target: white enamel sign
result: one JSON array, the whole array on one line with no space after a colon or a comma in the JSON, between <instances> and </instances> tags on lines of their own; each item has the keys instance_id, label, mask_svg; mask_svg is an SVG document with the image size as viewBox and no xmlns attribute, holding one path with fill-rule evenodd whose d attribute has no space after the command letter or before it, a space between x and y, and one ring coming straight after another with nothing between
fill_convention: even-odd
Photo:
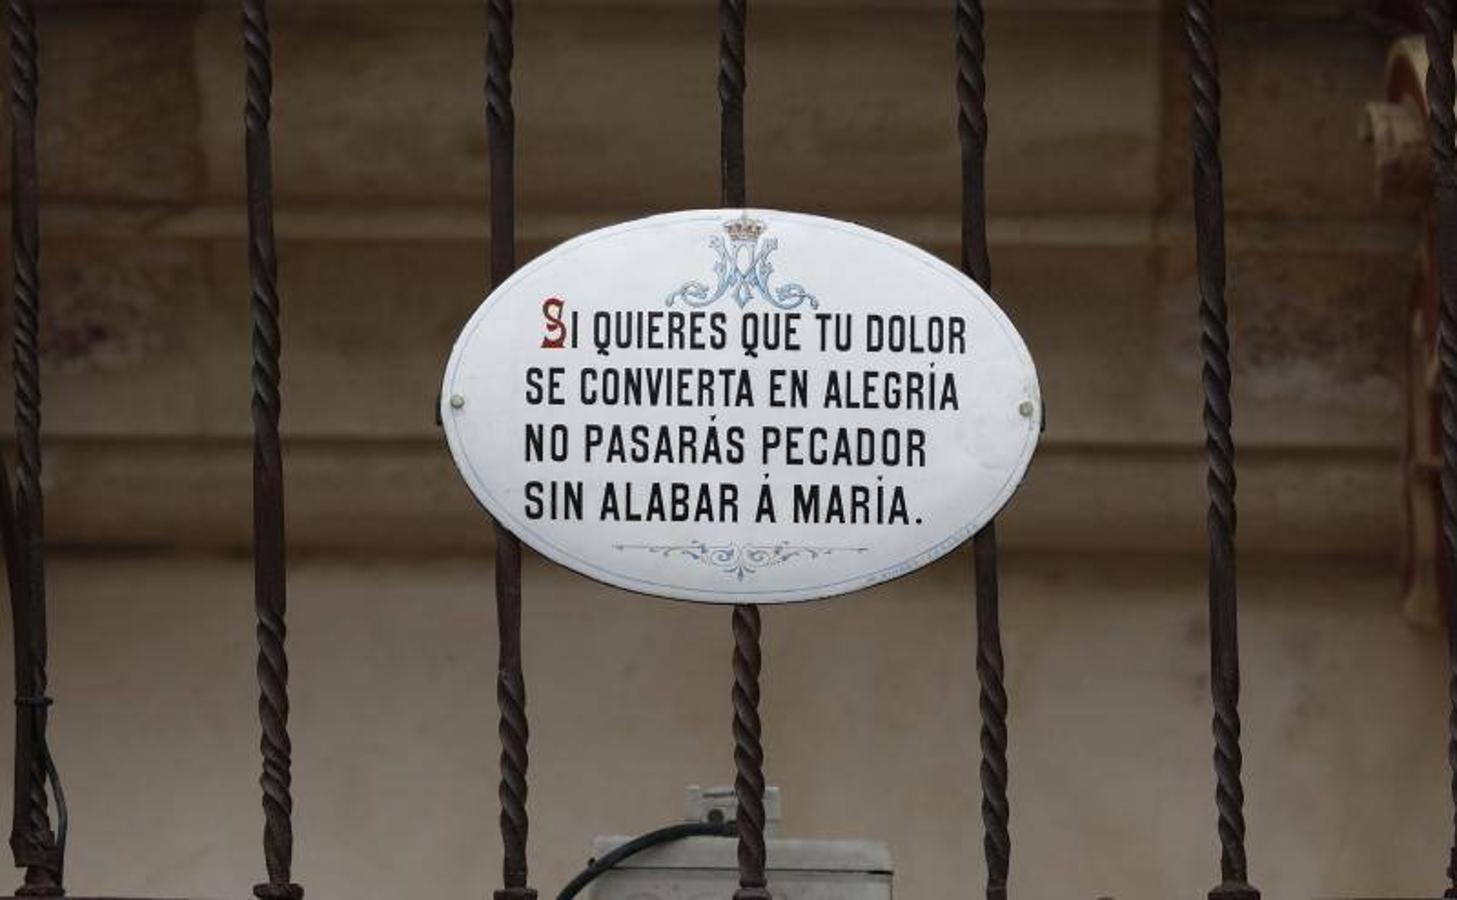
<instances>
[{"instance_id":1,"label":"white enamel sign","mask_svg":"<svg viewBox=\"0 0 1457 900\"><path fill-rule=\"evenodd\" d=\"M729 603L772 603L832 596L886 581L937 559L971 536L1007 502L1029 465L1043 416L1035 369L1022 339L990 297L960 272L905 242L843 221L767 210L702 210L657 216L584 234L533 260L492 293L464 327L447 365L440 407L451 452L470 489L489 512L536 551L583 574L634 591L682 599Z\"/></svg>"}]
</instances>

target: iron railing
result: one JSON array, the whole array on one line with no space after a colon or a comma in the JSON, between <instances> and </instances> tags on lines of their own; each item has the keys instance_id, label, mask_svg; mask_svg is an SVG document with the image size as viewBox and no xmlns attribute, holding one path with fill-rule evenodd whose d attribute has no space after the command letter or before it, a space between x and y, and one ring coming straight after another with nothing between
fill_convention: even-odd
<instances>
[{"instance_id":1,"label":"iron railing","mask_svg":"<svg viewBox=\"0 0 1457 900\"><path fill-rule=\"evenodd\" d=\"M39 359L40 301L36 121L39 91L36 18L33 0L8 0L11 101L11 233L17 457L12 498L10 473L0 467L0 506L15 638L16 684L15 792L11 847L25 877L16 895L62 894L67 812L47 740L45 584ZM243 0L248 237L251 279L254 541L266 881L253 890L261 900L298 900L304 889L293 880L283 475L280 372L281 323L272 209L271 138L272 53L265 0ZM1219 79L1214 0L1190 0L1185 4L1192 94L1193 189L1198 263L1198 304L1208 471L1209 600L1217 824L1222 880L1209 894L1216 900L1255 900L1246 857L1240 738L1230 341L1227 324ZM1425 2L1430 68L1428 79L1441 263L1442 505L1447 554L1457 572L1457 161L1451 0ZM523 668L521 546L514 534L496 525L496 603L499 627L500 819L504 855L498 900L535 900L528 878L528 725ZM1008 896L1011 855L1007 761L1009 705L1000 632L995 523L989 523L973 540L982 759L980 763L988 900ZM757 606L733 608L733 724L740 900L767 900L762 724L759 716L762 621ZM951 0L962 171L961 265L965 273L989 291L991 271L987 242L985 165L988 140L985 15L981 0ZM514 0L486 0L485 115L490 157L490 280L498 287L515 269L515 124L512 98ZM738 209L748 203L743 121L748 64L747 0L719 0L718 90L721 115L722 206ZM1457 592L1447 591L1453 666L1452 760L1457 804ZM1454 841L1447 898L1457 898L1457 845Z\"/></svg>"}]
</instances>

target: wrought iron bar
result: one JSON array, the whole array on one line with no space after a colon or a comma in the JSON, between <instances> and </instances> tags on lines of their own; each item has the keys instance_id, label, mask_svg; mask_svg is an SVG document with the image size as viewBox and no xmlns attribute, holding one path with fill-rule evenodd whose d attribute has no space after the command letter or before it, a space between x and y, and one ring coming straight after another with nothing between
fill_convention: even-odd
<instances>
[{"instance_id":1,"label":"wrought iron bar","mask_svg":"<svg viewBox=\"0 0 1457 900\"><path fill-rule=\"evenodd\" d=\"M263 845L268 882L254 886L254 895L265 900L297 900L304 894L301 886L292 882L292 844L291 741L288 730L288 662L286 650L286 586L283 465L279 427L281 410L279 301L273 220L270 129L272 81L272 54L265 0L242 0L242 24L245 65L245 142L252 322L252 418L254 437L253 477L255 600L257 619L259 702L263 766L260 781L265 822Z\"/></svg>"},{"instance_id":2,"label":"wrought iron bar","mask_svg":"<svg viewBox=\"0 0 1457 900\"><path fill-rule=\"evenodd\" d=\"M47 696L47 654L43 495L41 484L41 398L39 364L39 322L40 300L36 120L38 104L38 44L33 0L8 0L11 89L12 152L11 161L15 408L18 454L16 490L8 524L7 561L11 568L11 598L15 648L16 696L15 799L10 842L17 866L25 867L24 883L16 894L50 896L64 894L62 885L66 821L64 800L45 736L51 699ZM57 832L52 831L48 809L47 784L57 801Z\"/></svg>"},{"instance_id":3,"label":"wrought iron bar","mask_svg":"<svg viewBox=\"0 0 1457 900\"><path fill-rule=\"evenodd\" d=\"M529 825L527 806L529 751L529 731L521 647L522 557L520 539L496 521L495 583L499 641L497 681L501 777L499 786L500 820L503 848L503 888L495 892L496 900L534 900L537 892L528 886L527 848ZM490 164L490 276L493 289L506 280L515 270L515 127L511 75L514 58L514 0L487 0L486 117Z\"/></svg>"},{"instance_id":4,"label":"wrought iron bar","mask_svg":"<svg viewBox=\"0 0 1457 900\"><path fill-rule=\"evenodd\" d=\"M1007 695L1000 627L996 529L994 520L981 529L973 539L977 625L977 669L979 685L982 805L987 900L1002 900L1007 896L1011 849L1009 828ZM985 290L990 291L991 274L986 229L985 161L987 142L984 12L982 0L956 0L958 125L962 160L962 270Z\"/></svg>"},{"instance_id":5,"label":"wrought iron bar","mask_svg":"<svg viewBox=\"0 0 1457 900\"><path fill-rule=\"evenodd\" d=\"M741 208L747 205L744 137L744 97L746 86L746 33L748 0L719 0L720 33L718 89L721 111L721 149L722 205L731 208Z\"/></svg>"},{"instance_id":6,"label":"wrought iron bar","mask_svg":"<svg viewBox=\"0 0 1457 900\"><path fill-rule=\"evenodd\" d=\"M1008 697L1005 687L1005 672L1000 629L996 526L993 519L973 539L978 638L976 663L980 687L979 702L981 721L980 744L982 756L980 771L988 900L1003 900L1007 897L1011 848L1009 826L1010 810L1008 792Z\"/></svg>"},{"instance_id":7,"label":"wrought iron bar","mask_svg":"<svg viewBox=\"0 0 1457 900\"><path fill-rule=\"evenodd\" d=\"M732 693L734 712L733 732L735 740L737 853L740 883L733 900L769 900L766 871L767 855L765 836L765 778L763 771L762 723L759 715L760 685L759 679L762 663L761 640L761 618L757 605L736 605L731 613L735 643L733 666L735 681Z\"/></svg>"},{"instance_id":8,"label":"wrought iron bar","mask_svg":"<svg viewBox=\"0 0 1457 900\"><path fill-rule=\"evenodd\" d=\"M1231 431L1232 420L1230 346L1225 288L1224 204L1220 150L1220 87L1213 0L1187 0L1186 19L1192 93L1193 183L1202 353L1203 415L1208 465L1209 608L1218 831L1221 847L1221 882L1209 895L1220 900L1255 900L1260 893L1248 883L1240 740L1237 593L1234 540L1236 525L1234 448Z\"/></svg>"},{"instance_id":9,"label":"wrought iron bar","mask_svg":"<svg viewBox=\"0 0 1457 900\"><path fill-rule=\"evenodd\" d=\"M737 604L732 610L734 687L732 693L734 712L736 821L739 885L733 900L768 900L764 794L766 786L763 769L762 722L759 714L762 622L757 606ZM747 205L744 135L744 97L746 86L746 47L748 0L719 0L719 64L718 85L721 119L722 206L741 209Z\"/></svg>"},{"instance_id":10,"label":"wrought iron bar","mask_svg":"<svg viewBox=\"0 0 1457 900\"><path fill-rule=\"evenodd\" d=\"M1442 524L1449 572L1457 561L1457 116L1453 116L1457 95L1457 77L1454 73L1452 0L1427 0L1424 6L1429 67L1426 80L1434 171L1439 301L1438 351L1442 399L1441 404L1442 443L1441 500ZM1457 589L1449 585L1445 599L1448 620L1450 701L1448 745L1454 813L1457 817ZM1449 856L1447 898L1457 898L1457 818L1454 818L1454 841Z\"/></svg>"}]
</instances>

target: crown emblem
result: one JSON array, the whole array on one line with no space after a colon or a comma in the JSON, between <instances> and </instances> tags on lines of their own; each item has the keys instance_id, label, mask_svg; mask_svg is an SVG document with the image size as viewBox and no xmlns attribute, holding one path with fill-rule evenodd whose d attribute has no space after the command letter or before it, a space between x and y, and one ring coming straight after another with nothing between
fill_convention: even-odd
<instances>
[{"instance_id":1,"label":"crown emblem","mask_svg":"<svg viewBox=\"0 0 1457 900\"><path fill-rule=\"evenodd\" d=\"M733 242L751 243L757 241L766 229L766 225L762 222L748 217L747 213L743 213L739 218L728 222L723 225L724 230Z\"/></svg>"},{"instance_id":2,"label":"crown emblem","mask_svg":"<svg viewBox=\"0 0 1457 900\"><path fill-rule=\"evenodd\" d=\"M691 307L702 308L729 296L742 310L757 298L780 310L790 310L807 303L812 310L818 308L818 300L799 283L775 283L775 267L769 258L780 247L777 237L762 238L769 228L764 221L750 218L746 212L721 224L728 241L721 235L713 235L708 242L716 257L713 269L716 279L716 286L695 280L686 282L667 296L666 305L671 307L680 302Z\"/></svg>"}]
</instances>

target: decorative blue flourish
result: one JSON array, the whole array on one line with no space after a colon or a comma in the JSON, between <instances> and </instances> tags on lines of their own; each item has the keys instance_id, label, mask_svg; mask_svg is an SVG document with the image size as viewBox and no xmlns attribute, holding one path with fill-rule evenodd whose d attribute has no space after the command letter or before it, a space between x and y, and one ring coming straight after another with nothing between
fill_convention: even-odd
<instances>
[{"instance_id":1,"label":"decorative blue flourish","mask_svg":"<svg viewBox=\"0 0 1457 900\"><path fill-rule=\"evenodd\" d=\"M683 544L616 544L614 549L646 551L667 558L680 557L715 568L742 581L763 569L775 567L795 560L815 560L837 553L865 553L868 547L836 547L793 545L785 542L769 545L760 545L731 543L711 545L701 541L694 541Z\"/></svg>"},{"instance_id":2,"label":"decorative blue flourish","mask_svg":"<svg viewBox=\"0 0 1457 900\"><path fill-rule=\"evenodd\" d=\"M741 309L758 297L781 310L792 310L807 302L811 309L818 309L818 300L799 283L788 283L774 287L770 281L775 269L769 258L779 246L777 238L760 239L766 227L761 221L749 219L746 214L723 225L729 239L716 235L708 243L717 256L713 268L717 284L712 288L700 281L688 281L668 295L666 305L672 307L677 301L696 308L706 307L729 295Z\"/></svg>"}]
</instances>

